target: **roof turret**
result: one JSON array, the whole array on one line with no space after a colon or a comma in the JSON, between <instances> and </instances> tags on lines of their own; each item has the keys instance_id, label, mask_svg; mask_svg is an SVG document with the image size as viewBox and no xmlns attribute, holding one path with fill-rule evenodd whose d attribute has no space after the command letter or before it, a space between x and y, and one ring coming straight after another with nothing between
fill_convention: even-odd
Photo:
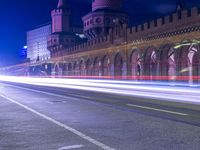
<instances>
[{"instance_id":1,"label":"roof turret","mask_svg":"<svg viewBox=\"0 0 200 150\"><path fill-rule=\"evenodd\" d=\"M122 0L93 0L92 5L92 10L94 11L100 9L120 9L121 7Z\"/></svg>"},{"instance_id":2,"label":"roof turret","mask_svg":"<svg viewBox=\"0 0 200 150\"><path fill-rule=\"evenodd\" d=\"M68 8L67 0L59 0L57 7L59 9Z\"/></svg>"}]
</instances>

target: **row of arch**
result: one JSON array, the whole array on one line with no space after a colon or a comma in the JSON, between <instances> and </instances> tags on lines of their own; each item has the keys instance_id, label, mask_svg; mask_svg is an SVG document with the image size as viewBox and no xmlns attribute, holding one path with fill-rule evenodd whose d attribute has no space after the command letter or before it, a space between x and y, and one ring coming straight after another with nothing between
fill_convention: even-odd
<instances>
[{"instance_id":1,"label":"row of arch","mask_svg":"<svg viewBox=\"0 0 200 150\"><path fill-rule=\"evenodd\" d=\"M83 59L66 63L59 63L54 66L53 71L55 76L61 75L68 76L83 76L94 77L109 76L113 77L122 78L130 77L133 79L142 79L147 78L152 80L156 77L162 78L166 80L173 80L178 77L183 80L186 79L190 81L198 80L200 73L200 42L195 40L191 41L185 41L181 43L176 45L170 44L166 44L158 48L152 46L147 48L143 50L137 48L133 48L132 50L127 53L120 51L116 52L113 54L105 54L101 56L97 56L92 58Z\"/></svg>"},{"instance_id":2,"label":"row of arch","mask_svg":"<svg viewBox=\"0 0 200 150\"><path fill-rule=\"evenodd\" d=\"M88 58L85 62L85 60L77 61L65 64L56 65L55 68L55 75L61 75L61 74L65 76L109 76L111 75L110 71L111 67L109 56L105 55L103 58L97 57L96 57L93 59Z\"/></svg>"}]
</instances>

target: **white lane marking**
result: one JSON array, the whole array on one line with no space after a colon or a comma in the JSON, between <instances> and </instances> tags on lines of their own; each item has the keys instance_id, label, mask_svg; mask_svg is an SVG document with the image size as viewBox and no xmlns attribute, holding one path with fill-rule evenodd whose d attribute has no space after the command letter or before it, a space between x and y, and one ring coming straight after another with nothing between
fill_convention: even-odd
<instances>
[{"instance_id":1,"label":"white lane marking","mask_svg":"<svg viewBox=\"0 0 200 150\"><path fill-rule=\"evenodd\" d=\"M4 83L6 85L11 87L15 87L19 89L22 89L34 92L45 94L54 96L66 99L67 98L71 97L70 96L74 96L82 98L91 99L91 97L82 96L73 94L68 94L69 96L66 96L53 93L46 92L32 89L28 88L22 87L17 86Z\"/></svg>"},{"instance_id":2,"label":"white lane marking","mask_svg":"<svg viewBox=\"0 0 200 150\"><path fill-rule=\"evenodd\" d=\"M75 97L73 96L81 98L91 99L91 97L84 96L80 95L71 94L67 94L67 95L71 96Z\"/></svg>"},{"instance_id":3,"label":"white lane marking","mask_svg":"<svg viewBox=\"0 0 200 150\"><path fill-rule=\"evenodd\" d=\"M39 116L59 126L75 134L81 138L86 140L91 143L105 150L115 150L115 149L108 146L90 137L79 131L56 120L35 110L19 102L18 102L15 100L1 94L0 93L0 97L1 97L13 103L14 103L19 106Z\"/></svg>"},{"instance_id":4,"label":"white lane marking","mask_svg":"<svg viewBox=\"0 0 200 150\"><path fill-rule=\"evenodd\" d=\"M74 145L70 146L66 146L58 149L59 150L65 150L78 149L84 147L83 145Z\"/></svg>"},{"instance_id":5,"label":"white lane marking","mask_svg":"<svg viewBox=\"0 0 200 150\"><path fill-rule=\"evenodd\" d=\"M135 107L145 109L157 111L168 113L173 114L185 116L189 115L187 114L178 112L166 110L160 109L149 107L137 105L129 104L126 105L128 106Z\"/></svg>"},{"instance_id":6,"label":"white lane marking","mask_svg":"<svg viewBox=\"0 0 200 150\"><path fill-rule=\"evenodd\" d=\"M52 105L55 103L48 101L45 102Z\"/></svg>"}]
</instances>

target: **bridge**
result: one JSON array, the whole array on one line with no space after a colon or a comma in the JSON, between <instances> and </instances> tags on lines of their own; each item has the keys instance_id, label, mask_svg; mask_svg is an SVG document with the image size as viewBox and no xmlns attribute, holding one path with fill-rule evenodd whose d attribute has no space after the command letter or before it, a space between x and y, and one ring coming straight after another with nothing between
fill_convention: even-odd
<instances>
[{"instance_id":1,"label":"bridge","mask_svg":"<svg viewBox=\"0 0 200 150\"><path fill-rule=\"evenodd\" d=\"M4 72L11 72L18 75L21 70L25 70L20 74L35 76L50 76L57 77L61 76L74 77L112 78L123 79L131 79L140 80L144 79L153 80L170 80L174 81L179 80L189 81L191 83L199 81L200 69L200 48L199 50L200 42L200 13L198 8L196 7L189 10L183 10L146 23L129 28L126 24L117 24L114 28L109 30L109 35L101 38L89 41L80 45L65 49L61 45L51 48L51 59L47 61L41 61L36 63L19 65L6 68L3 68ZM51 43L55 41L47 41Z\"/></svg>"}]
</instances>

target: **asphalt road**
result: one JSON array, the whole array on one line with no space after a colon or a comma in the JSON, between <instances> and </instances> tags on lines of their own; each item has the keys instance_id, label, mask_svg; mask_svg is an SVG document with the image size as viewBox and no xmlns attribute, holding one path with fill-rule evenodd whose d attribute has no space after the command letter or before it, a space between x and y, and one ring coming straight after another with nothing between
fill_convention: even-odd
<instances>
[{"instance_id":1,"label":"asphalt road","mask_svg":"<svg viewBox=\"0 0 200 150\"><path fill-rule=\"evenodd\" d=\"M200 106L196 105L182 104L174 102L164 102L160 100L147 99L102 93L60 88L45 87L21 84L8 83L0 83L0 150L66 150L70 149L81 150L166 150L200 150Z\"/></svg>"}]
</instances>

